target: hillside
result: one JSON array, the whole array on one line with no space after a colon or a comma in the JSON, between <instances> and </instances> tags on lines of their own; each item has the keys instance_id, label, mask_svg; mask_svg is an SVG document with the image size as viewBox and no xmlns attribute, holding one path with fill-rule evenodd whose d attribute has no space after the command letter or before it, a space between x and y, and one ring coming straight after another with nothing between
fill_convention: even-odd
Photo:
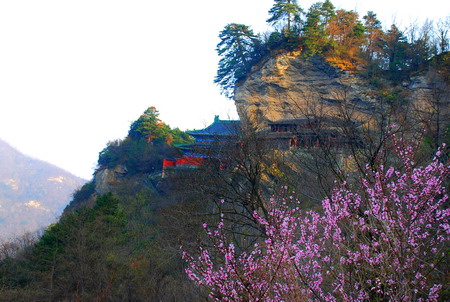
<instances>
[{"instance_id":1,"label":"hillside","mask_svg":"<svg viewBox=\"0 0 450 302\"><path fill-rule=\"evenodd\" d=\"M8 254L4 247L1 251L6 257L0 260L0 291L7 301L38 301L42 300L57 301L192 301L206 300L206 292L188 280L181 257L180 244L187 250L197 252L197 245L208 242L201 225L216 225L223 217L227 224L226 234L236 242L237 251L245 251L264 237L264 228L252 215L255 211L265 216L270 208L270 196L288 194L285 188L295 188L295 197L300 199L305 209L317 209L321 202L331 191L337 178L352 184L367 172L366 164L375 166L379 164L393 165L401 169L402 164L391 152L392 137L382 132L382 142L375 144L378 133L365 133L364 141L346 142L342 145L302 145L297 148L283 149L264 131L259 131L243 123L244 131L236 136L215 139L202 148L206 159L197 168L174 170L165 177L161 173L163 159L180 157L182 151L172 144L175 140L184 146L192 144L192 139L178 129L172 130L158 118L158 111L150 106L131 126L127 137L110 143L99 155L98 167L93 179L77 191L58 223L47 229L37 242ZM423 148L419 161L430 160L432 153ZM344 159L351 156L351 151L356 153L353 163L345 163ZM398 134L410 135L402 129ZM362 166L362 172L353 167ZM318 129L310 128L308 134ZM445 271L446 261L441 269Z\"/></svg>"},{"instance_id":2,"label":"hillside","mask_svg":"<svg viewBox=\"0 0 450 302\"><path fill-rule=\"evenodd\" d=\"M236 137L229 137L225 140L218 138L204 150L207 159L198 168L175 170L163 178L161 169L164 158L180 156L180 150L172 145L172 141L192 142L186 134L169 128L160 121L156 109L151 107L132 124L127 137L109 144L99 155L98 167L93 179L78 190L58 223L47 229L37 242L11 253L0 246L0 252L6 257L0 260L0 292L6 301L96 301L192 301L207 300L205 291L188 280L181 257L180 244L189 251L198 252L197 245L208 241L202 229L202 224L215 225L223 217L227 224L226 232L236 243L237 251L247 251L253 243L264 239L264 227L256 221L253 212L266 213L271 205L267 202L272 194L287 194L283 188L295 188L295 196L302 200L302 208L316 209L324 197L330 193L336 179L346 173L346 182L351 183L367 172L364 163L375 165L379 163L402 165L394 155L384 156L392 148L385 142L372 146L368 137L363 144L348 145L346 149L336 145L310 146L288 150L278 149L263 131L255 131L250 127ZM349 155L351 151L355 151L364 171L342 165L342 158ZM425 161L433 154L424 152ZM383 137L387 142L392 138ZM445 261L441 270L445 271Z\"/></svg>"},{"instance_id":3,"label":"hillside","mask_svg":"<svg viewBox=\"0 0 450 302\"><path fill-rule=\"evenodd\" d=\"M71 199L74 191L83 185L85 180L77 177L62 169L48 163L32 158L21 153L0 139L0 238L7 238L21 234L26 231L35 231L54 222Z\"/></svg>"}]
</instances>

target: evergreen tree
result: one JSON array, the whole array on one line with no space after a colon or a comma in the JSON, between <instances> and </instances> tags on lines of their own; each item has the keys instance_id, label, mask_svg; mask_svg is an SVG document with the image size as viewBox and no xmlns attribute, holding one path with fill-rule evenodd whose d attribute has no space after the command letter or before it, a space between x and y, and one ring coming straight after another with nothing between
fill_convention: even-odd
<instances>
[{"instance_id":1,"label":"evergreen tree","mask_svg":"<svg viewBox=\"0 0 450 302\"><path fill-rule=\"evenodd\" d=\"M139 119L132 123L129 132L129 136L133 138L138 138L142 137L146 139L148 143L152 143L155 138L165 138L169 131L169 127L165 124L159 119L159 112L156 108L152 106L145 110L145 111L139 118Z\"/></svg>"},{"instance_id":2,"label":"evergreen tree","mask_svg":"<svg viewBox=\"0 0 450 302\"><path fill-rule=\"evenodd\" d=\"M381 40L383 36L382 26L380 21L378 19L376 14L371 11L367 11L367 15L363 16L365 29L366 38L365 53L367 58L369 62L373 61L376 53L381 51L380 44L381 46Z\"/></svg>"},{"instance_id":3,"label":"evergreen tree","mask_svg":"<svg viewBox=\"0 0 450 302\"><path fill-rule=\"evenodd\" d=\"M219 33L220 42L217 46L217 51L220 57L221 56L216 77L214 82L220 85L223 93L229 98L233 97L235 82L245 77L250 68L259 55L257 51L260 44L260 42L258 38L248 26L241 24L232 23L225 26L225 28Z\"/></svg>"},{"instance_id":4,"label":"evergreen tree","mask_svg":"<svg viewBox=\"0 0 450 302\"><path fill-rule=\"evenodd\" d=\"M301 20L301 16L303 12L302 8L298 5L297 0L275 0L273 7L269 10L270 18L266 21L273 26L278 25L283 26L283 31L285 34L289 34L293 32L299 32L300 28Z\"/></svg>"},{"instance_id":5,"label":"evergreen tree","mask_svg":"<svg viewBox=\"0 0 450 302\"><path fill-rule=\"evenodd\" d=\"M335 6L328 0L326 0L322 5L320 10L323 19L322 20L323 24L327 25L326 24L335 16Z\"/></svg>"},{"instance_id":6,"label":"evergreen tree","mask_svg":"<svg viewBox=\"0 0 450 302\"><path fill-rule=\"evenodd\" d=\"M433 22L429 20L426 20L423 25L420 29L418 38L411 42L410 52L411 66L414 70L419 68L419 66L429 60L433 55L437 53L438 45L434 43L432 38L433 34Z\"/></svg>"},{"instance_id":7,"label":"evergreen tree","mask_svg":"<svg viewBox=\"0 0 450 302\"><path fill-rule=\"evenodd\" d=\"M326 31L326 27L328 23L332 18L335 14L334 9L334 5L328 0L323 3L318 2L313 4L310 8L306 16L307 17L306 22L304 29L304 43L307 50L308 57L316 54L320 54L326 46L328 39Z\"/></svg>"},{"instance_id":8,"label":"evergreen tree","mask_svg":"<svg viewBox=\"0 0 450 302\"><path fill-rule=\"evenodd\" d=\"M401 72L407 70L407 58L408 44L407 39L403 32L398 29L396 25L393 24L389 30L387 31L383 45L383 50L385 58L386 63L383 68L390 71L391 77L393 80L397 80L402 77Z\"/></svg>"}]
</instances>

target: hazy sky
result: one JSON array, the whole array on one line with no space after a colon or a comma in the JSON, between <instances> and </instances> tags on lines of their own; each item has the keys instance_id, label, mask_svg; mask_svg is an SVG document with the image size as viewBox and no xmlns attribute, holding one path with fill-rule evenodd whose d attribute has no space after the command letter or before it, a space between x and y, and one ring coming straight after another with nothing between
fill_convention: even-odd
<instances>
[{"instance_id":1,"label":"hazy sky","mask_svg":"<svg viewBox=\"0 0 450 302\"><path fill-rule=\"evenodd\" d=\"M124 137L131 123L149 106L157 106L161 119L173 127L188 129L200 128L212 122L215 114L225 118L236 118L234 104L219 94L219 88L213 84L218 58L215 52L219 31L228 23L243 23L251 26L258 33L266 30L267 12L273 4L273 0L175 0L171 1L105 0L0 0L0 137L25 153L57 165L81 177L90 179L99 153L108 141ZM334 0L336 8L355 9L362 15L372 9L386 27L394 20L403 27L416 20L443 18L450 15L450 1L439 0L417 1L380 0L376 1ZM305 10L315 1L297 1Z\"/></svg>"}]
</instances>

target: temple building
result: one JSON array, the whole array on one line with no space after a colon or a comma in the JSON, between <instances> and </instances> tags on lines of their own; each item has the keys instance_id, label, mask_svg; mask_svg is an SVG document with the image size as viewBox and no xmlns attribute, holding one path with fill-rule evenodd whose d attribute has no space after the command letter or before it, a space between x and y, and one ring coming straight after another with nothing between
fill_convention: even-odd
<instances>
[{"instance_id":1,"label":"temple building","mask_svg":"<svg viewBox=\"0 0 450 302\"><path fill-rule=\"evenodd\" d=\"M268 127L260 132L261 139L265 139L274 148L280 150L288 150L329 146L336 147L343 150L351 144L358 144L358 139L340 135L345 127L348 132L359 126L354 122L347 122L337 118L332 117L312 118L305 116L293 119L283 119L268 123ZM179 145L175 146L183 153L181 157L163 160L163 176L167 175L169 170L198 168L207 159L221 160L221 153L226 149L237 147L241 131L241 124L239 120L220 120L219 116L215 116L213 123L204 129L188 131L186 132L194 138L193 143Z\"/></svg>"},{"instance_id":2,"label":"temple building","mask_svg":"<svg viewBox=\"0 0 450 302\"><path fill-rule=\"evenodd\" d=\"M287 150L295 148L304 148L326 146L332 146L340 148L345 148L350 142L348 138L341 135L342 127L355 127L357 126L355 122L351 122L351 125L340 119L331 117L318 119L316 118L300 117L302 118L290 119L283 119L268 123L267 138L273 144L275 148L282 150Z\"/></svg>"},{"instance_id":3,"label":"temple building","mask_svg":"<svg viewBox=\"0 0 450 302\"><path fill-rule=\"evenodd\" d=\"M222 120L216 115L212 124L203 129L187 131L187 133L193 137L194 143L178 145L176 147L182 151L183 155L179 158L167 159L163 159L163 176L167 175L167 172L172 169L180 169L195 168L202 165L203 161L213 156L215 157L219 157L220 149L219 151L220 146L226 145L237 138L241 130L240 124L240 120Z\"/></svg>"}]
</instances>

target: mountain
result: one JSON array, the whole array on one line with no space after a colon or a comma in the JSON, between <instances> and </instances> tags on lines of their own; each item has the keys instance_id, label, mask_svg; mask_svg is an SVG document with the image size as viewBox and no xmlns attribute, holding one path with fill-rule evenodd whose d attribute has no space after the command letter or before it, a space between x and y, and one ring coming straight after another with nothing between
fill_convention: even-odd
<instances>
[{"instance_id":1,"label":"mountain","mask_svg":"<svg viewBox=\"0 0 450 302\"><path fill-rule=\"evenodd\" d=\"M46 230L38 241L15 251L3 253L0 245L0 300L7 301L206 301L209 293L188 280L179 245L192 254L197 253L199 242L210 242L202 228L216 225L225 220L224 236L229 236L236 242L237 252L251 250L254 243L264 237L264 228L255 219L254 212L263 213L274 205L268 203L271 197L280 195L287 200L298 198L303 209L317 209L318 205L333 188L336 179L345 175L345 181L355 187L370 162L403 165L398 158L384 156L392 147L390 139L359 127L348 134L346 127L326 129L327 123L306 123L303 118L292 124L269 124L271 132L256 129L241 122L243 133L236 137L197 140L204 159L200 166L162 171L164 160L182 155L175 146L185 148L190 141L186 134L168 127L159 119L157 110L151 106L132 124L128 135L123 139L110 142L99 154L98 167L92 180L79 189L57 223ZM274 92L273 105L266 110L262 101L259 106L263 116L271 116L267 119L283 119L284 115L275 116L277 106ZM320 72L309 87L327 89L338 85L333 82L327 85ZM274 85L263 85L263 81L276 79L264 77L261 81L260 100L267 96ZM250 77L239 88L248 87L249 95L258 100L256 85L251 85ZM9 175L5 185L17 191L23 186ZM42 200L25 199L21 202L31 208ZM47 174L42 178L45 183L58 178L60 174ZM301 79L290 72L292 61L286 68L291 79ZM267 66L264 72L274 75L278 71ZM398 134L410 135L415 129L408 128ZM287 101L292 98L280 94L278 99ZM298 138L298 144L290 144L293 136ZM20 155L5 156L9 161ZM288 143L287 148L282 148L284 141ZM237 90L236 97L243 96ZM426 149L421 149L424 157Z\"/></svg>"},{"instance_id":2,"label":"mountain","mask_svg":"<svg viewBox=\"0 0 450 302\"><path fill-rule=\"evenodd\" d=\"M55 221L57 217L62 211L71 199L73 192L83 184L85 180L75 176L64 170L46 162L29 157L21 153L0 139L0 238L8 238L22 233L28 231L34 231L46 226Z\"/></svg>"},{"instance_id":3,"label":"mountain","mask_svg":"<svg viewBox=\"0 0 450 302\"><path fill-rule=\"evenodd\" d=\"M446 142L450 146L449 103L449 53L443 54L412 69L411 59L400 66L385 55L378 55L382 60L377 68L357 63L356 57L339 45L331 57L313 55L311 45L292 45L291 36L275 32L268 39L267 52L251 66L244 66L229 53L230 62L222 61L223 89L232 89L240 120L240 133L235 136L205 136L192 142L188 135L163 123L156 108L150 107L132 124L127 137L109 143L99 154L97 169L92 180L79 189L57 223L47 229L36 242L16 243L16 250L0 246L0 296L2 301L206 301L209 293L205 288L195 286L188 278L180 248L212 263L201 267L208 274L216 268L217 253L205 254L198 246L215 245L228 255L243 252L261 259L253 245L267 246L268 227L256 217L270 218L270 210L279 211L276 201L295 208L295 213L312 221L320 216L296 211L320 210L322 201L332 195L338 182L350 189L368 188L378 180L372 173L391 179L382 167L403 169L404 157L412 153L407 144L416 144L419 148L414 163L420 166L435 156L436 148ZM350 238L349 250L378 241L376 235L384 232L384 218L372 219L382 230L372 233L354 231L356 225L366 225L369 201L361 202L350 197L346 211L359 216L356 224L350 224L345 235ZM21 170L41 177L32 186L33 191L42 192L43 183L63 184L67 177L59 173L43 173L29 159L2 177L2 185L12 191L25 191L26 184L13 174ZM422 277L434 290L437 283L449 284L448 255L427 263L420 259L401 274ZM50 211L50 206L41 199L24 194L10 205L10 214L14 206L31 211ZM373 280L384 280L386 270L378 270L369 265L364 283L373 300L382 300L388 296L373 287ZM177 162L180 157L195 159L200 165L163 166L168 162ZM235 41L236 29L246 26L229 26L229 36L220 33L225 41ZM308 288L289 300L306 300L310 287L308 282ZM343 253L334 253L334 242L328 245L337 258L324 266L341 261ZM5 161L15 162L23 155L12 153L4 156ZM439 292L443 300L450 301L448 285ZM419 288L416 299L430 299L431 295ZM226 248L216 237L232 239L233 244ZM241 55L243 49L230 45L231 54ZM449 148L440 150L442 160L448 160ZM367 238L368 244L352 244L357 238ZM336 275L324 278L331 289ZM334 207L348 197L330 199ZM229 275L247 274L249 266ZM335 64L336 54L349 64ZM426 276L416 274L425 262ZM352 266L339 265L348 276ZM258 270L249 275L273 276ZM439 252L446 247L422 246ZM287 45L288 49L275 48L274 44ZM209 296L218 300L226 296ZM343 195L356 197L349 191ZM298 44L305 40L299 35ZM322 46L323 50L336 44ZM382 287L391 283L382 281Z\"/></svg>"}]
</instances>

